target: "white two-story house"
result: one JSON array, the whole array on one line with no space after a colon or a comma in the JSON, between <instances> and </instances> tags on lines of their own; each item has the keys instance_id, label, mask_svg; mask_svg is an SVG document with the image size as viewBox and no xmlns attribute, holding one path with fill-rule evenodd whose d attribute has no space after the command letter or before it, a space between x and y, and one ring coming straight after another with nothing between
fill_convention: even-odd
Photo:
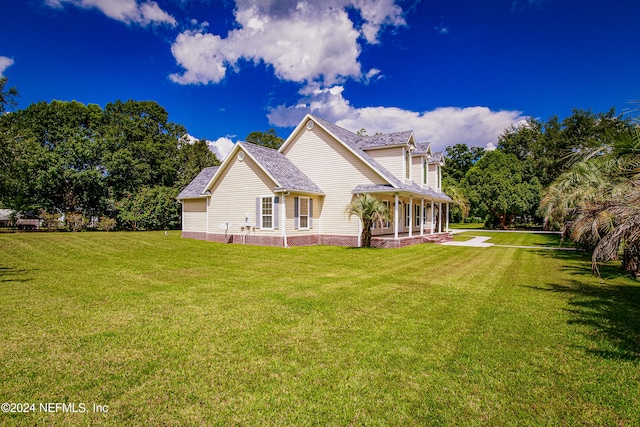
<instances>
[{"instance_id":1,"label":"white two-story house","mask_svg":"<svg viewBox=\"0 0 640 427\"><path fill-rule=\"evenodd\" d=\"M344 214L346 207L357 194L370 193L384 202L391 214L391 220L374 226L372 246L397 247L448 237L448 207L452 201L441 189L443 158L442 153L432 153L429 143L417 143L411 131L370 136L361 136L312 115L306 115L278 151L248 143L239 142L219 167L205 168L178 196L183 208L183 236L212 241L281 246L326 244L333 245L360 246L361 222Z\"/></svg>"}]
</instances>

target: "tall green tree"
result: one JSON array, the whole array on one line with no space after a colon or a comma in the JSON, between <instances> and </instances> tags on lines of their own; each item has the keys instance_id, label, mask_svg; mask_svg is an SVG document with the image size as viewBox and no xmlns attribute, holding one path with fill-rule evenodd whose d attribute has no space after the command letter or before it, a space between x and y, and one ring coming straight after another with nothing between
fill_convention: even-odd
<instances>
[{"instance_id":1,"label":"tall green tree","mask_svg":"<svg viewBox=\"0 0 640 427\"><path fill-rule=\"evenodd\" d=\"M5 112L13 110L17 105L17 99L19 95L19 90L15 87L7 87L8 79L6 76L0 76L0 115L4 114Z\"/></svg>"},{"instance_id":2,"label":"tall green tree","mask_svg":"<svg viewBox=\"0 0 640 427\"><path fill-rule=\"evenodd\" d=\"M369 194L362 194L355 197L349 205L344 209L349 218L355 215L360 219L362 225L361 240L362 247L371 247L372 227L375 222L379 222L382 226L383 221L390 219L388 210L384 204L377 198Z\"/></svg>"},{"instance_id":3,"label":"tall green tree","mask_svg":"<svg viewBox=\"0 0 640 427\"><path fill-rule=\"evenodd\" d=\"M96 105L71 102L54 101L34 104L25 109L0 116L0 135L2 142L0 177L0 203L19 211L43 211L61 213L81 213L86 216L116 216L115 203L145 188L164 187L179 187L190 180L202 167L216 164L217 160L202 141L193 145L184 143L186 131L181 125L169 122L166 110L154 102L118 101L107 105L104 110Z\"/></svg>"},{"instance_id":4,"label":"tall green tree","mask_svg":"<svg viewBox=\"0 0 640 427\"><path fill-rule=\"evenodd\" d=\"M534 214L539 203L539 195L542 188L536 177L531 177L526 174L523 165L515 155L505 153L499 150L487 152L467 173L464 182L467 189L470 201L481 210L493 216L502 229L507 229L513 222L516 215L530 215Z\"/></svg>"},{"instance_id":5,"label":"tall green tree","mask_svg":"<svg viewBox=\"0 0 640 427\"><path fill-rule=\"evenodd\" d=\"M109 104L104 108L105 124L102 135L105 151L103 162L108 184L116 199L139 188L157 186L173 186L177 178L178 146L179 142L186 134L186 129L181 125L168 121L168 112L154 101L136 101L130 100L125 102L119 101Z\"/></svg>"},{"instance_id":6,"label":"tall green tree","mask_svg":"<svg viewBox=\"0 0 640 427\"><path fill-rule=\"evenodd\" d=\"M220 163L216 156L209 148L207 141L203 139L191 143L184 138L180 144L179 157L178 176L175 187L182 190L185 187L199 174L202 169L213 166L218 166Z\"/></svg>"},{"instance_id":7,"label":"tall green tree","mask_svg":"<svg viewBox=\"0 0 640 427\"><path fill-rule=\"evenodd\" d=\"M10 126L7 119L3 117L7 111L15 107L17 103L18 92L16 88L6 88L8 78L0 75L0 195L6 193L10 187L10 182L14 173L12 170L15 154L15 144L18 138L15 127ZM0 196L0 207L4 201Z\"/></svg>"},{"instance_id":8,"label":"tall green tree","mask_svg":"<svg viewBox=\"0 0 640 427\"><path fill-rule=\"evenodd\" d=\"M153 188L145 187L141 188L134 193L126 195L116 203L116 208L118 212L118 217L123 227L133 231L142 230L158 230L175 228L180 222L180 204L174 199L178 194L178 190L171 187L166 187L158 186Z\"/></svg>"},{"instance_id":9,"label":"tall green tree","mask_svg":"<svg viewBox=\"0 0 640 427\"><path fill-rule=\"evenodd\" d=\"M575 109L570 116L561 121L557 116L553 116L544 122L536 119L530 119L525 123L511 126L502 133L498 141L498 149L507 153L515 155L519 161L523 162L524 166L528 172L536 176L539 181L545 188L572 165L571 158L580 153L586 153L600 146L613 135L618 134L628 128L629 122L612 109L605 113L593 113L592 111Z\"/></svg>"},{"instance_id":10,"label":"tall green tree","mask_svg":"<svg viewBox=\"0 0 640 427\"><path fill-rule=\"evenodd\" d=\"M272 128L265 132L254 131L250 133L246 138L246 142L247 142L262 146L269 148L277 149L284 143L284 139L278 136L275 130Z\"/></svg>"},{"instance_id":11,"label":"tall green tree","mask_svg":"<svg viewBox=\"0 0 640 427\"><path fill-rule=\"evenodd\" d=\"M2 127L11 129L11 146L13 156L8 171L11 176L4 180L5 186L1 195L5 204L17 210L43 209L60 212L99 209L97 205L106 193L100 168L101 148L95 129L101 125L101 109L97 106L88 106L75 102L54 101L50 103L33 104L26 109L3 116L0 120Z\"/></svg>"},{"instance_id":12,"label":"tall green tree","mask_svg":"<svg viewBox=\"0 0 640 427\"><path fill-rule=\"evenodd\" d=\"M485 153L485 149L480 147L470 147L465 144L456 144L446 148L446 162L442 170L443 172L443 177L449 177L458 182L462 180L467 172Z\"/></svg>"}]
</instances>

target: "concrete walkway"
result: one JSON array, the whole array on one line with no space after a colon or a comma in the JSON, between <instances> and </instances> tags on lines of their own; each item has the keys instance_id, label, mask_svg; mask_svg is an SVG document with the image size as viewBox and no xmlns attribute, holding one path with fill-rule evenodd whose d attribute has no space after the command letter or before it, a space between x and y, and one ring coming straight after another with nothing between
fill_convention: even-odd
<instances>
[{"instance_id":1,"label":"concrete walkway","mask_svg":"<svg viewBox=\"0 0 640 427\"><path fill-rule=\"evenodd\" d=\"M480 237L478 236L466 241L451 241L442 243L442 245L453 246L479 247L484 247L482 248L493 246L495 245L491 243L484 243L492 237Z\"/></svg>"},{"instance_id":2,"label":"concrete walkway","mask_svg":"<svg viewBox=\"0 0 640 427\"><path fill-rule=\"evenodd\" d=\"M442 245L453 246L476 247L484 248L493 246L498 247L529 249L558 250L563 251L576 251L576 248L541 246L525 246L511 245L487 243L485 242L492 237L480 236L476 236L471 239L466 241L452 241L441 243ZM474 231L472 230L452 230L452 234L455 234L467 231ZM511 231L514 232L527 232L525 231Z\"/></svg>"}]
</instances>

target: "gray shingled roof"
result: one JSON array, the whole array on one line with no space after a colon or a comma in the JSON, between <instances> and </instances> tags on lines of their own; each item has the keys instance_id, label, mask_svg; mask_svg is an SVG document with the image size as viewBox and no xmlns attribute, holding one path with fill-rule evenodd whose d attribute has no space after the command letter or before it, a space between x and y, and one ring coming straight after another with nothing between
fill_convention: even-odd
<instances>
[{"instance_id":1,"label":"gray shingled roof","mask_svg":"<svg viewBox=\"0 0 640 427\"><path fill-rule=\"evenodd\" d=\"M314 115L313 118L335 136L355 151L362 159L386 178L390 184L362 185L356 187L353 191L355 193L381 191L390 191L396 189L427 196L436 200L448 202L452 200L445 194L437 192L429 188L425 189L413 183L407 184L393 175L367 153L365 148L379 147L407 143L412 132L408 131L384 135L366 136L360 136ZM242 148L256 160L276 181L276 189L300 191L317 194L325 193L287 158L283 154L276 150L248 143L238 142ZM205 168L179 195L178 199L203 197L207 185L219 167ZM440 152L433 155L432 161L441 161L444 155ZM425 151L429 143L421 143L416 145L416 149Z\"/></svg>"},{"instance_id":2,"label":"gray shingled roof","mask_svg":"<svg viewBox=\"0 0 640 427\"><path fill-rule=\"evenodd\" d=\"M429 188L423 188L413 183L411 184L403 184L402 190L421 195L426 196L436 201L447 202L451 202L452 199L444 193L439 193ZM398 190L390 185L382 184L367 184L365 185L359 185L352 190L352 194L372 193L379 192L393 192Z\"/></svg>"},{"instance_id":3,"label":"gray shingled roof","mask_svg":"<svg viewBox=\"0 0 640 427\"><path fill-rule=\"evenodd\" d=\"M416 148L413 152L413 155L423 155L427 153L430 146L430 142L419 142L421 143L416 143Z\"/></svg>"},{"instance_id":4,"label":"gray shingled roof","mask_svg":"<svg viewBox=\"0 0 640 427\"><path fill-rule=\"evenodd\" d=\"M242 148L254 158L274 179L277 185L276 189L300 191L318 194L324 194L324 192L288 159L283 154L276 150L249 143L238 142Z\"/></svg>"},{"instance_id":5,"label":"gray shingled roof","mask_svg":"<svg viewBox=\"0 0 640 427\"><path fill-rule=\"evenodd\" d=\"M400 132L388 134L382 134L371 136L362 136L360 142L361 146L360 148L364 150L371 148L375 148L380 147L407 144L412 134L412 131L403 131L405 132Z\"/></svg>"},{"instance_id":6,"label":"gray shingled roof","mask_svg":"<svg viewBox=\"0 0 640 427\"><path fill-rule=\"evenodd\" d=\"M435 152L434 154L433 152L431 159L428 161L431 163L440 163L444 161L444 156L443 152Z\"/></svg>"},{"instance_id":7,"label":"gray shingled roof","mask_svg":"<svg viewBox=\"0 0 640 427\"><path fill-rule=\"evenodd\" d=\"M354 150L367 163L382 174L395 188L406 191L423 195L445 202L453 201L444 193L439 193L431 189L425 189L413 183L407 185L390 172L365 152L362 148L365 144L362 140L370 137L362 137L336 125L318 117L312 116L313 118L335 136ZM406 143L411 132L399 132L401 133L389 134L393 137L385 140L387 141L397 141L407 135ZM356 187L352 192L356 193L359 192L375 191L376 186L362 185ZM390 187L381 184L379 190L388 191Z\"/></svg>"},{"instance_id":8,"label":"gray shingled roof","mask_svg":"<svg viewBox=\"0 0 640 427\"><path fill-rule=\"evenodd\" d=\"M205 168L188 184L177 197L178 200L182 199L203 197L207 185L210 181L219 167L217 166Z\"/></svg>"}]
</instances>

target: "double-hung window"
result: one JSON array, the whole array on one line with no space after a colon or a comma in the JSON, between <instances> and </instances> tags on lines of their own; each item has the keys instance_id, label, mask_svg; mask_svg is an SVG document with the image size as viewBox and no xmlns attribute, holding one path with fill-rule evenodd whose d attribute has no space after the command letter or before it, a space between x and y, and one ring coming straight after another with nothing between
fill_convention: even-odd
<instances>
[{"instance_id":1,"label":"double-hung window","mask_svg":"<svg viewBox=\"0 0 640 427\"><path fill-rule=\"evenodd\" d=\"M308 230L313 228L313 199L306 197L294 197L294 204L295 228L301 230Z\"/></svg>"},{"instance_id":2,"label":"double-hung window","mask_svg":"<svg viewBox=\"0 0 640 427\"><path fill-rule=\"evenodd\" d=\"M273 197L261 197L261 229L273 229Z\"/></svg>"},{"instance_id":3,"label":"double-hung window","mask_svg":"<svg viewBox=\"0 0 640 427\"><path fill-rule=\"evenodd\" d=\"M256 198L256 228L260 229L271 230L279 229L279 209L280 197L276 196L265 196Z\"/></svg>"},{"instance_id":4,"label":"double-hung window","mask_svg":"<svg viewBox=\"0 0 640 427\"><path fill-rule=\"evenodd\" d=\"M309 198L303 197L299 197L299 229L309 229Z\"/></svg>"}]
</instances>

